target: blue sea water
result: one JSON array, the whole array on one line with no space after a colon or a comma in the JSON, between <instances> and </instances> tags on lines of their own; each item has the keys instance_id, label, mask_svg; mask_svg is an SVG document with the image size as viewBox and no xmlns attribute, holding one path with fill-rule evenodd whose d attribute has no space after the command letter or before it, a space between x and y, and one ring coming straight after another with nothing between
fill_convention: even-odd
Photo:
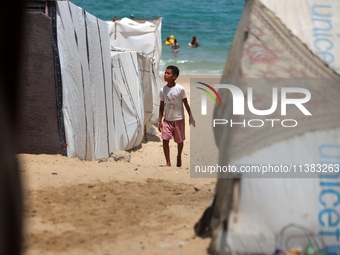
<instances>
[{"instance_id":1,"label":"blue sea water","mask_svg":"<svg viewBox=\"0 0 340 255\"><path fill-rule=\"evenodd\" d=\"M166 67L171 64L178 66L182 74L187 75L218 75L222 74L229 50L240 19L242 14L245 0L204 0L200 1L194 0L172 0L168 1L160 0L143 1L131 0L71 0L71 2L83 8L88 12L105 21L112 20L112 17L130 17L131 13L136 18L157 18L158 14L162 16L162 40L164 41L173 34L180 46L179 52L174 53L169 45L162 44L162 55L160 65L160 72L163 73ZM196 36L200 43L200 47L196 48L192 48L187 44L191 41L192 36Z\"/></svg>"}]
</instances>

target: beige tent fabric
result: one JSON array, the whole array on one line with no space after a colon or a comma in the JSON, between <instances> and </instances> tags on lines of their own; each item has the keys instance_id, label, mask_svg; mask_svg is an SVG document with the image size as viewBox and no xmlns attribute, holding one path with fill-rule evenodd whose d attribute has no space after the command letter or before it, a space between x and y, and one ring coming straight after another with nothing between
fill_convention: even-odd
<instances>
[{"instance_id":1,"label":"beige tent fabric","mask_svg":"<svg viewBox=\"0 0 340 255\"><path fill-rule=\"evenodd\" d=\"M261 2L269 9L281 20L283 24L290 28L293 34L297 36L304 43L305 43L312 52L317 55L330 65L333 70L340 72L340 58L338 54L340 51L340 44L338 43L340 30L340 17L338 13L340 6L340 1L326 0L321 1L317 0L302 1L290 0L281 1L263 0Z\"/></svg>"},{"instance_id":2,"label":"beige tent fabric","mask_svg":"<svg viewBox=\"0 0 340 255\"><path fill-rule=\"evenodd\" d=\"M308 88L313 98L308 102L307 107L313 116L303 116L300 111L288 113L288 119L296 119L299 125L294 128L284 128L280 125L265 125L260 129L237 127L226 132L226 127L221 126L215 129L217 143L223 142L219 146L220 150L227 151L228 142L226 140L232 139L230 161L228 156L224 157L224 162L232 162L240 157L272 143L309 131L335 127L340 125L339 119L333 117L340 114L339 95L340 97L339 75L316 56L273 15L260 1L252 0L247 4L230 52L224 73L222 83L238 84L246 96L247 87L253 87L254 98L262 98L254 103L257 109L269 109L272 102L272 87L282 88L288 85L292 87L293 82L282 78L301 79L294 87ZM227 102L228 106L223 108L216 107L213 118L232 118L231 105L232 101L226 89L219 89L223 102ZM259 116L249 113L233 119L237 122L252 119L285 119L280 115L279 108L270 116ZM309 80L305 78L323 78L323 84L317 80ZM232 138L224 138L231 132Z\"/></svg>"},{"instance_id":3,"label":"beige tent fabric","mask_svg":"<svg viewBox=\"0 0 340 255\"><path fill-rule=\"evenodd\" d=\"M269 109L272 99L270 87L276 87L280 88L286 85L282 80L294 79L299 82L293 87L305 87L309 85L302 81L315 81L309 88L313 99L306 106L313 115L311 119L300 114L290 116L298 121L298 127L288 131L281 128L263 128L259 129L233 128L220 125L214 129L216 143L219 149L219 165L227 165L254 152L293 137L302 136L310 131L331 129L340 125L337 116L339 116L340 76L308 47L301 38L296 36L294 30L302 24L296 24L288 29L284 22L261 2L270 2L274 5L285 7L288 1L247 0L242 17L231 47L221 83L238 85L245 93L248 86L253 86L254 92L260 91L261 100L257 101L256 108ZM249 208L245 211L240 210L239 221L247 224L234 226L230 217L231 201L235 179L221 178L217 182L214 199L211 206L203 215L198 225L204 230L201 235L211 235L212 239L210 250L211 254L230 254L229 246L231 241L235 252L242 254L269 253L274 251L274 237L277 233L279 225L291 220L277 215L286 213L289 207L281 208L272 214L278 221L276 226L266 224L268 211L264 209L273 204L272 200L265 200L259 203L258 213L265 211L261 216L257 215ZM293 193L296 198L295 204L301 202L300 197L307 201L304 187L313 187L314 194L318 192L318 180L313 178L314 183L308 186L306 182L302 181L297 185L299 179L277 179L273 186L286 188L278 191L267 189L274 179L241 179L241 192L240 207L242 207L242 199L246 200L242 191L248 191L249 198L256 197L260 200L266 197L256 193L263 185L268 197L271 194L275 201L283 198L278 196L282 190L286 197L291 198L293 187L299 188L301 194ZM218 91L223 103L223 107L215 107L214 118L228 119L232 118L232 96L225 88ZM241 118L247 119L251 118L264 119L260 116L253 116L248 113ZM303 2L315 3L315 0L309 1L296 1L298 6ZM261 225L261 220L265 221L261 228L254 228ZM313 200L310 205L319 206ZM298 15L300 10L292 10ZM318 79L323 79L324 83L320 83ZM284 7L281 13L288 10ZM339 131L333 130L332 135ZM287 157L292 156L288 151ZM317 214L317 209L312 211ZM267 116L271 118L276 116Z\"/></svg>"}]
</instances>

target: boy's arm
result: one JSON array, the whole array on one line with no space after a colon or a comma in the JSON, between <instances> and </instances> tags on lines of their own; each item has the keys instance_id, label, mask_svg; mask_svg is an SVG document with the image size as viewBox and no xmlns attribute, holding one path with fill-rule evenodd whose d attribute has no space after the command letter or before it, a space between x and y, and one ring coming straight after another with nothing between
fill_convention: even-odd
<instances>
[{"instance_id":1,"label":"boy's arm","mask_svg":"<svg viewBox=\"0 0 340 255\"><path fill-rule=\"evenodd\" d=\"M191 110L186 97L185 99L184 97L183 102L185 107L188 113L189 117L189 125L192 124L195 128L195 121L191 112Z\"/></svg>"},{"instance_id":2,"label":"boy's arm","mask_svg":"<svg viewBox=\"0 0 340 255\"><path fill-rule=\"evenodd\" d=\"M162 131L162 124L163 126L162 122L164 109L164 101L160 101L159 114L159 124L158 129L161 133Z\"/></svg>"}]
</instances>

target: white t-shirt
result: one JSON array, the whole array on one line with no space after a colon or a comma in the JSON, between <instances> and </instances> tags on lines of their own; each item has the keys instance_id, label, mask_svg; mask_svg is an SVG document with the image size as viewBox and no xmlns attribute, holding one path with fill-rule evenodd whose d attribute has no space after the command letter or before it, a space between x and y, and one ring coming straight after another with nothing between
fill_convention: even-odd
<instances>
[{"instance_id":1,"label":"white t-shirt","mask_svg":"<svg viewBox=\"0 0 340 255\"><path fill-rule=\"evenodd\" d=\"M175 86L171 87L171 88L167 85L161 88L160 93L160 100L165 102L164 103L164 119L170 121L175 121L180 120L185 118L184 111L183 103L183 99L187 98L186 92L182 86L176 83Z\"/></svg>"}]
</instances>

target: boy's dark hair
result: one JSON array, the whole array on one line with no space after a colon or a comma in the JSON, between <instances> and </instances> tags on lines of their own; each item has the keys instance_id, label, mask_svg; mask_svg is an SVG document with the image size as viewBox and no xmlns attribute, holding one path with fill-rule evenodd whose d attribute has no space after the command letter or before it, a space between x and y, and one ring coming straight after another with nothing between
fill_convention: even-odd
<instances>
[{"instance_id":1,"label":"boy's dark hair","mask_svg":"<svg viewBox=\"0 0 340 255\"><path fill-rule=\"evenodd\" d=\"M167 69L171 69L174 76L175 75L179 76L180 71L179 71L178 67L171 65L166 68Z\"/></svg>"}]
</instances>

